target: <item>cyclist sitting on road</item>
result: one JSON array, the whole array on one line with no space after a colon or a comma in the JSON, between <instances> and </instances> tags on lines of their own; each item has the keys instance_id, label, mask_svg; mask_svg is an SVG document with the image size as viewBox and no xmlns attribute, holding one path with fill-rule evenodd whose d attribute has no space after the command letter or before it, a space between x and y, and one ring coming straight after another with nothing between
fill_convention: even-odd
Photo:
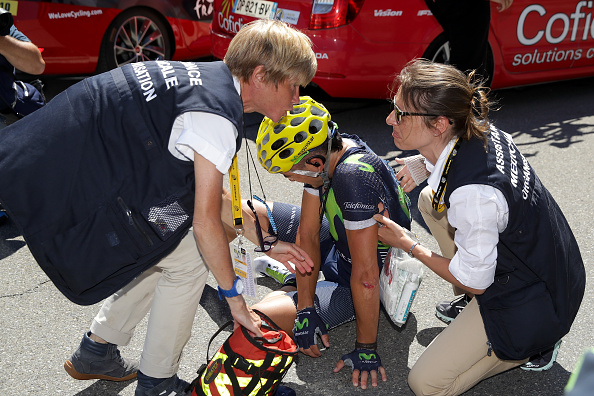
<instances>
[{"instance_id":1,"label":"cyclist sitting on road","mask_svg":"<svg viewBox=\"0 0 594 396\"><path fill-rule=\"evenodd\" d=\"M345 364L353 368L352 380L354 386L358 386L360 373L361 388L366 388L370 374L372 386L377 386L378 371L384 381L387 379L377 351L377 337L379 313L379 274L389 247L378 242L377 227L373 215L379 212L388 214L403 227L410 228L410 218L406 196L399 186L392 169L356 136L341 135L325 107L308 97L301 97L298 105L277 124L265 117L262 122L256 139L259 162L271 173L279 173L290 180L305 183L301 209L277 202L272 205L272 217L277 226L279 240L267 254L282 261L288 245L282 241L295 242L313 260L314 268L309 274L295 271L297 291L272 293L253 307L263 312L294 337L301 351L312 357L320 357L316 334L320 334L324 346L329 347L328 329L357 318L357 333L354 351L344 355L333 371L339 372ZM259 221L266 237L271 233L265 207L256 202ZM223 213L223 221L231 227L231 215ZM324 237L322 230L327 223L330 237ZM324 275L325 282L317 282L320 269ZM231 208L230 204L223 203L223 208ZM324 214L328 222L321 220Z\"/></svg>"}]
</instances>

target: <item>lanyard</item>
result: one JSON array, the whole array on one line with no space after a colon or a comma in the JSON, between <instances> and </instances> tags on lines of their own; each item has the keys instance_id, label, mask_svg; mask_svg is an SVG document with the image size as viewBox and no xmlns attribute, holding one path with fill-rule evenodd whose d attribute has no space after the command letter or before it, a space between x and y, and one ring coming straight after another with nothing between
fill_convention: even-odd
<instances>
[{"instance_id":1,"label":"lanyard","mask_svg":"<svg viewBox=\"0 0 594 396\"><path fill-rule=\"evenodd\" d=\"M451 166L460 146L460 138L457 139L448 156L444 166L444 169L440 178L440 182L437 191L433 195L432 206L437 212L441 212L445 209L446 205L441 203L444 194L447 186L447 179Z\"/></svg>"},{"instance_id":2,"label":"lanyard","mask_svg":"<svg viewBox=\"0 0 594 396\"><path fill-rule=\"evenodd\" d=\"M237 159L237 154L233 158L232 163L228 171L230 180L230 186L232 201L232 206L233 224L237 231L243 231L243 224L242 209L239 177Z\"/></svg>"},{"instance_id":3,"label":"lanyard","mask_svg":"<svg viewBox=\"0 0 594 396\"><path fill-rule=\"evenodd\" d=\"M228 172L230 181L230 187L232 206L232 211L233 223L236 233L239 237L239 244L241 247L244 228L243 225L243 213L240 189L240 185L238 167L237 154L235 154ZM250 158L255 169L255 164L248 145L244 129L244 136L246 140L246 152L249 184L250 190L250 195L265 205L270 223L275 232L270 236L274 237L274 241L270 243L270 240L263 237L257 214L250 200L246 201L248 205L253 212L256 225L256 231L259 241L260 247L262 252L267 252L271 246L277 239L276 233L277 229L270 209L266 203L266 198L257 171L256 172L264 198L264 200L252 194L250 172Z\"/></svg>"}]
</instances>

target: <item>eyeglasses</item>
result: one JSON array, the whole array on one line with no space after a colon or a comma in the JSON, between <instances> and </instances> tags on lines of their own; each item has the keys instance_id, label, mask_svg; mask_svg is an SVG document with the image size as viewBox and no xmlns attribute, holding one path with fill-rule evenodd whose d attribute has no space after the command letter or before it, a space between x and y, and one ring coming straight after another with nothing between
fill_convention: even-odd
<instances>
[{"instance_id":1,"label":"eyeglasses","mask_svg":"<svg viewBox=\"0 0 594 396\"><path fill-rule=\"evenodd\" d=\"M393 101L395 116L397 126L398 125L400 125L403 116L430 116L436 117L440 116L436 114L424 113L408 112L402 111L400 110L396 103L396 99L394 97ZM451 120L450 123L451 125Z\"/></svg>"},{"instance_id":2,"label":"eyeglasses","mask_svg":"<svg viewBox=\"0 0 594 396\"><path fill-rule=\"evenodd\" d=\"M255 225L259 246L255 247L253 251L260 252L267 252L273 247L272 245L278 240L278 236L274 234L269 235L263 238L262 230L259 221L257 213L251 201L252 200L247 200L247 203L254 215L255 219Z\"/></svg>"}]
</instances>

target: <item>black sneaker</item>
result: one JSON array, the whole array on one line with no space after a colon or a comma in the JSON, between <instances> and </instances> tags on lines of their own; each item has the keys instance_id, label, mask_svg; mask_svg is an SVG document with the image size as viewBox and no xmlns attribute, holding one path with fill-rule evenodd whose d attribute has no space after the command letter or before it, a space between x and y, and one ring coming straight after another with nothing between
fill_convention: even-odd
<instances>
[{"instance_id":1,"label":"black sneaker","mask_svg":"<svg viewBox=\"0 0 594 396\"><path fill-rule=\"evenodd\" d=\"M191 384L183 380L179 379L177 375L174 375L153 388L148 389L138 384L135 392L135 396L158 396L162 395L167 396L190 396L192 392L191 389Z\"/></svg>"},{"instance_id":2,"label":"black sneaker","mask_svg":"<svg viewBox=\"0 0 594 396\"><path fill-rule=\"evenodd\" d=\"M45 104L47 102L44 91L44 86L43 82L39 79L35 79L35 80L29 82L30 84L38 90Z\"/></svg>"},{"instance_id":3,"label":"black sneaker","mask_svg":"<svg viewBox=\"0 0 594 396\"><path fill-rule=\"evenodd\" d=\"M553 365L556 359L560 345L563 340L559 340L554 347L530 358L530 361L520 366L523 370L532 371L542 371L549 370Z\"/></svg>"},{"instance_id":4,"label":"black sneaker","mask_svg":"<svg viewBox=\"0 0 594 396\"><path fill-rule=\"evenodd\" d=\"M67 373L72 377L79 380L101 379L115 381L125 381L135 378L138 370L138 362L122 358L116 344L108 344L106 354L102 346L89 338L90 332L84 335L79 347L74 353L70 359L65 362L64 367Z\"/></svg>"},{"instance_id":5,"label":"black sneaker","mask_svg":"<svg viewBox=\"0 0 594 396\"><path fill-rule=\"evenodd\" d=\"M451 301L442 301L436 305L436 315L439 319L448 324L454 320L458 315L467 305L471 300L472 298L464 294Z\"/></svg>"}]
</instances>

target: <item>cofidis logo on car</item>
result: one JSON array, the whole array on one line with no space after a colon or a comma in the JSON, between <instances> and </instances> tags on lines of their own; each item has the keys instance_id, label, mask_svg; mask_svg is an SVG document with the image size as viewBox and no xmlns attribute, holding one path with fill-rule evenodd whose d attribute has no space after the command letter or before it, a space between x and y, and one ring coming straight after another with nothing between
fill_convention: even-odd
<instances>
[{"instance_id":1,"label":"cofidis logo on car","mask_svg":"<svg viewBox=\"0 0 594 396\"><path fill-rule=\"evenodd\" d=\"M569 62L574 62L584 59L589 60L594 59L594 45L583 45L594 40L594 23L592 16L593 0L575 2L575 8L570 3L566 3L569 7L566 12L551 13L542 4L532 4L523 9L518 19L516 35L520 44L532 48L528 51L514 54L512 63L515 67L531 65L553 66L552 63ZM543 51L542 47L549 47Z\"/></svg>"},{"instance_id":2,"label":"cofidis logo on car","mask_svg":"<svg viewBox=\"0 0 594 396\"><path fill-rule=\"evenodd\" d=\"M217 12L217 17L218 23L221 29L229 33L235 34L240 30L243 25L243 17L237 17L237 20L235 15L231 14L234 4L234 0L223 0L221 7L221 11Z\"/></svg>"}]
</instances>

